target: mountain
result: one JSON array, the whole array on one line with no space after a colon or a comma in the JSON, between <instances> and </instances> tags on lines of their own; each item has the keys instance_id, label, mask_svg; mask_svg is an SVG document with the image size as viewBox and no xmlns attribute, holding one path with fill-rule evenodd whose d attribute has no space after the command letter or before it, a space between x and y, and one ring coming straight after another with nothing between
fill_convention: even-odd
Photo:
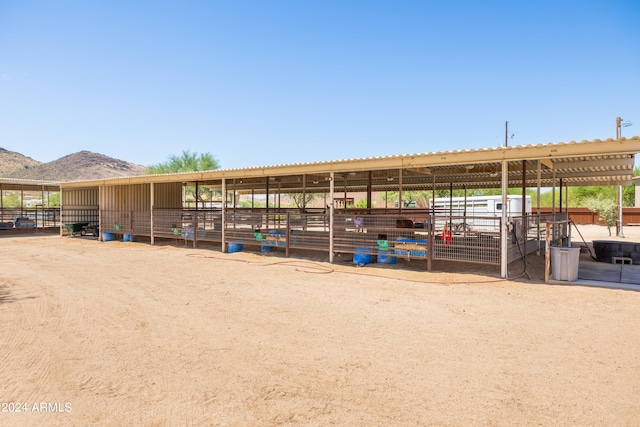
<instances>
[{"instance_id":1,"label":"mountain","mask_svg":"<svg viewBox=\"0 0 640 427\"><path fill-rule=\"evenodd\" d=\"M16 169L9 173L2 173L1 176L27 179L46 180L60 182L112 178L129 176L144 175L146 167L130 163L100 154L87 151L81 151L63 157L48 163L40 163ZM0 170L3 170L3 158L0 156Z\"/></svg>"},{"instance_id":2,"label":"mountain","mask_svg":"<svg viewBox=\"0 0 640 427\"><path fill-rule=\"evenodd\" d=\"M0 177L8 177L23 171L28 170L41 164L40 162L16 152L10 151L0 147Z\"/></svg>"}]
</instances>

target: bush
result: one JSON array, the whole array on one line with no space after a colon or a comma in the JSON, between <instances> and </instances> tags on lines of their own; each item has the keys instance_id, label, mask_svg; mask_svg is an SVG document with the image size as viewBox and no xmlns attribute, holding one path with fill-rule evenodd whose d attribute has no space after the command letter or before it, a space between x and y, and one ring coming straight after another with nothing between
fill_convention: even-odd
<instances>
[{"instance_id":1,"label":"bush","mask_svg":"<svg viewBox=\"0 0 640 427\"><path fill-rule=\"evenodd\" d=\"M615 202L610 199L591 197L583 201L583 205L598 215L599 220L603 222L607 225L610 237L611 235L611 227L615 226L617 218L617 206Z\"/></svg>"}]
</instances>

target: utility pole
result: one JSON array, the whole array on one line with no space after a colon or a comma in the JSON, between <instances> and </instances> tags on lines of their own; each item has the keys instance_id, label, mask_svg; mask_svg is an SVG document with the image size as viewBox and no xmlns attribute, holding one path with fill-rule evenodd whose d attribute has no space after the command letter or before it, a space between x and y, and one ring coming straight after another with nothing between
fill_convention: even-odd
<instances>
[{"instance_id":1,"label":"utility pole","mask_svg":"<svg viewBox=\"0 0 640 427\"><path fill-rule=\"evenodd\" d=\"M508 121L506 121L505 124L505 140L504 147L507 147L508 145Z\"/></svg>"},{"instance_id":2,"label":"utility pole","mask_svg":"<svg viewBox=\"0 0 640 427\"><path fill-rule=\"evenodd\" d=\"M616 226L616 235L619 237L624 238L623 229L623 206L622 187L620 184L616 193L616 199L618 211L618 220ZM621 138L621 127L622 119L618 116L616 119L616 140Z\"/></svg>"},{"instance_id":3,"label":"utility pole","mask_svg":"<svg viewBox=\"0 0 640 427\"><path fill-rule=\"evenodd\" d=\"M619 139L621 136L621 124L622 120L621 117L617 117L616 120L616 139Z\"/></svg>"}]
</instances>

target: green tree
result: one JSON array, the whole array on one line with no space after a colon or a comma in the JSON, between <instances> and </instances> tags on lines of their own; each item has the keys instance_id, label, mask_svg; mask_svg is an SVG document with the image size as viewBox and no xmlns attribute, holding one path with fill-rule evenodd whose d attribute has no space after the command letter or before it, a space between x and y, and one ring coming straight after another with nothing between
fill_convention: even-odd
<instances>
[{"instance_id":1,"label":"green tree","mask_svg":"<svg viewBox=\"0 0 640 427\"><path fill-rule=\"evenodd\" d=\"M293 193L289 195L298 209L305 209L312 201L316 199L319 195L315 193L305 193L303 198L303 193Z\"/></svg>"},{"instance_id":2,"label":"green tree","mask_svg":"<svg viewBox=\"0 0 640 427\"><path fill-rule=\"evenodd\" d=\"M367 200L365 199L359 199L355 206L356 208L363 209L367 208Z\"/></svg>"},{"instance_id":3,"label":"green tree","mask_svg":"<svg viewBox=\"0 0 640 427\"><path fill-rule=\"evenodd\" d=\"M48 198L44 198L46 199L44 200L48 202L46 205L47 208L54 207L59 207L60 205L60 193L58 192L52 192L54 193L50 193Z\"/></svg>"},{"instance_id":4,"label":"green tree","mask_svg":"<svg viewBox=\"0 0 640 427\"><path fill-rule=\"evenodd\" d=\"M165 162L150 166L146 170L146 174L161 174L215 170L220 168L219 162L209 153L198 154L197 152L191 152L185 149L180 156L173 155ZM195 201L196 198L194 185L185 187L185 198L187 202L191 201ZM198 193L197 199L200 201L205 201L205 199L209 199L211 195L209 189L200 187Z\"/></svg>"},{"instance_id":5,"label":"green tree","mask_svg":"<svg viewBox=\"0 0 640 427\"><path fill-rule=\"evenodd\" d=\"M180 156L173 155L165 162L150 166L146 170L147 174L160 174L198 171L215 170L220 168L219 162L209 153L198 154L197 152L192 153L188 150L184 150Z\"/></svg>"},{"instance_id":6,"label":"green tree","mask_svg":"<svg viewBox=\"0 0 640 427\"><path fill-rule=\"evenodd\" d=\"M14 193L13 192L9 193L5 193L3 199L3 206L6 208L17 208L21 206L20 197L18 193Z\"/></svg>"},{"instance_id":7,"label":"green tree","mask_svg":"<svg viewBox=\"0 0 640 427\"><path fill-rule=\"evenodd\" d=\"M617 208L616 203L612 199L601 196L599 197L594 197L588 198L583 201L584 206L597 214L599 219L607 225L610 237L611 235L611 227L616 226L617 214Z\"/></svg>"}]
</instances>

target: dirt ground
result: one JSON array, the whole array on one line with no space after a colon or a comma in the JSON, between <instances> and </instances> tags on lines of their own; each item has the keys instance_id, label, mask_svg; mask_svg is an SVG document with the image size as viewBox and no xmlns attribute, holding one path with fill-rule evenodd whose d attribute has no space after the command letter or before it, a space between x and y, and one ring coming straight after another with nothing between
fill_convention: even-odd
<instances>
[{"instance_id":1,"label":"dirt ground","mask_svg":"<svg viewBox=\"0 0 640 427\"><path fill-rule=\"evenodd\" d=\"M245 252L226 254L217 251L42 235L6 235L0 234L0 426L154 426L195 425L238 426L303 425L307 426L472 425L502 426L527 425L637 425L640 414L640 292L570 285L544 285L540 257L530 257L532 279L500 280L499 268L468 265L438 265L429 273L416 263L358 268L347 262L326 263ZM606 229L579 226L588 239L607 238ZM640 242L640 228L626 228L625 235ZM516 264L509 271L522 271Z\"/></svg>"}]
</instances>

